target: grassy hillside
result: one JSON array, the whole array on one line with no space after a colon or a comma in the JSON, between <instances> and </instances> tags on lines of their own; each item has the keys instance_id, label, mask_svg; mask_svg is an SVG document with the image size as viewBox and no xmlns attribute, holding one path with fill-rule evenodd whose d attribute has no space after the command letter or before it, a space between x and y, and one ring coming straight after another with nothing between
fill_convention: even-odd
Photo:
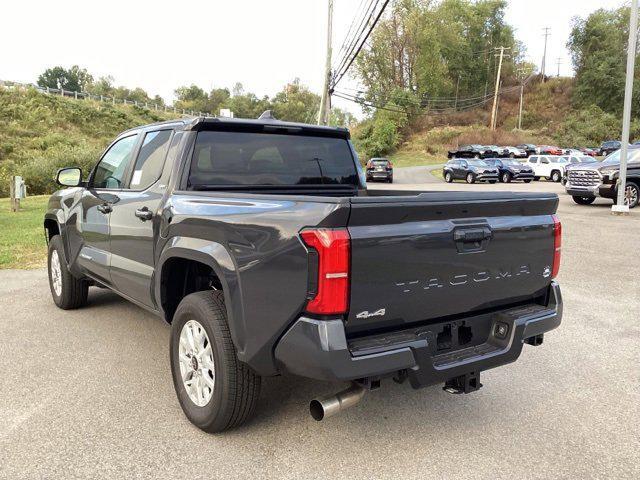
<instances>
[{"instance_id":1,"label":"grassy hillside","mask_svg":"<svg viewBox=\"0 0 640 480\"><path fill-rule=\"evenodd\" d=\"M440 163L446 161L447 150L466 144L481 144L514 145L520 143L549 144L565 147L598 146L603 140L620 138L621 119L604 112L597 107L578 110L572 107L571 100L574 82L572 78L555 78L543 83L528 84L524 97L522 130L516 130L519 104L519 92L513 92L500 97L497 131L488 129L490 104L481 109L459 113L448 116L422 118L405 131L404 141L389 155L396 166L403 166ZM640 122L634 121L631 126L631 138L640 138Z\"/></svg>"},{"instance_id":2,"label":"grassy hillside","mask_svg":"<svg viewBox=\"0 0 640 480\"><path fill-rule=\"evenodd\" d=\"M53 177L58 168L71 165L81 166L85 172L95 163L100 153L119 132L138 125L169 119L170 115L137 107L78 100L43 94L33 90L11 90L0 87L0 197L8 196L9 180L10 175L22 175L26 180L29 194L50 193L54 188Z\"/></svg>"}]
</instances>

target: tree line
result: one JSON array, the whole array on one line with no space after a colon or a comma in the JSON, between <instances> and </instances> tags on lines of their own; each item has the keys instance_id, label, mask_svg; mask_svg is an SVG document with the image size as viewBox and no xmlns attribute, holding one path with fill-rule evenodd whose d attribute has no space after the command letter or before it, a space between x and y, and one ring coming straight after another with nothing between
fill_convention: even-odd
<instances>
[{"instance_id":1,"label":"tree line","mask_svg":"<svg viewBox=\"0 0 640 480\"><path fill-rule=\"evenodd\" d=\"M214 88L208 92L194 84L176 88L174 92L176 99L173 106L179 109L191 110L218 116L221 109L230 109L238 118L256 118L266 110L272 110L275 117L281 120L308 123L315 123L320 103L320 96L301 83L299 79L294 79L272 97L266 95L261 97L251 92L246 92L242 84L237 82L232 88ZM166 103L159 95L152 97L144 90L140 88L132 89L114 85L114 79L110 76L96 78L85 69L75 65L68 69L60 66L49 68L39 76L37 82L38 86L82 92L136 101L140 103L155 103L162 106ZM331 125L350 126L356 121L348 111L333 108L330 121Z\"/></svg>"}]
</instances>

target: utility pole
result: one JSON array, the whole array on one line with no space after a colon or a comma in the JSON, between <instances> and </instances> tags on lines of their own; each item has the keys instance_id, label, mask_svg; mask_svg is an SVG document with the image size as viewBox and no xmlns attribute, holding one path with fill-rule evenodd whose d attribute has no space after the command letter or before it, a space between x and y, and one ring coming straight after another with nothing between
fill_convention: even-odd
<instances>
[{"instance_id":1,"label":"utility pole","mask_svg":"<svg viewBox=\"0 0 640 480\"><path fill-rule=\"evenodd\" d=\"M520 94L519 112L518 123L518 130L521 130L522 119L523 99L524 82L521 83Z\"/></svg>"},{"instance_id":2,"label":"utility pole","mask_svg":"<svg viewBox=\"0 0 640 480\"><path fill-rule=\"evenodd\" d=\"M545 80L546 56L547 50L547 40L549 35L550 27L544 27L544 34L543 34L545 38L544 45L544 50L542 62L541 67L542 79L543 84Z\"/></svg>"},{"instance_id":3,"label":"utility pole","mask_svg":"<svg viewBox=\"0 0 640 480\"><path fill-rule=\"evenodd\" d=\"M617 184L617 202L612 207L612 214L628 214L629 210L629 204L625 205L627 163L629 138L633 88L635 61L637 46L638 20L638 0L632 0L631 4L629 37L628 44L626 74L624 105L623 111L622 136L621 142L619 178Z\"/></svg>"},{"instance_id":4,"label":"utility pole","mask_svg":"<svg viewBox=\"0 0 640 480\"><path fill-rule=\"evenodd\" d=\"M330 107L330 91L329 93L331 78L331 68L332 46L332 31L333 9L333 0L328 0L328 11L327 34L327 45L325 69L324 84L318 115L318 125L327 125L329 121Z\"/></svg>"},{"instance_id":5,"label":"utility pole","mask_svg":"<svg viewBox=\"0 0 640 480\"><path fill-rule=\"evenodd\" d=\"M559 79L560 75L560 66L562 62L562 61L561 57L558 57L557 60L557 76Z\"/></svg>"},{"instance_id":6,"label":"utility pole","mask_svg":"<svg viewBox=\"0 0 640 480\"><path fill-rule=\"evenodd\" d=\"M455 101L454 106L454 110L457 110L458 98L459 90L460 78L460 74L458 74L457 82L456 87Z\"/></svg>"},{"instance_id":7,"label":"utility pole","mask_svg":"<svg viewBox=\"0 0 640 480\"><path fill-rule=\"evenodd\" d=\"M500 80L501 70L504 53L505 47L501 46L500 49L499 61L496 78L493 103L490 126L491 130L495 130L496 125L497 107L498 93L500 84Z\"/></svg>"}]
</instances>

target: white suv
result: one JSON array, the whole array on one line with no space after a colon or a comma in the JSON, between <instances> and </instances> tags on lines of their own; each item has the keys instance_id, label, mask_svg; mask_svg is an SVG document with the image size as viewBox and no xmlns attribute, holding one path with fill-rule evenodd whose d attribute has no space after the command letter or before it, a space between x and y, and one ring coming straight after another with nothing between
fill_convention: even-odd
<instances>
[{"instance_id":1,"label":"white suv","mask_svg":"<svg viewBox=\"0 0 640 480\"><path fill-rule=\"evenodd\" d=\"M560 182L565 172L565 168L569 163L568 157L564 157L548 155L533 155L521 161L532 168L534 172L534 179L538 180L541 178L549 179L554 182Z\"/></svg>"}]
</instances>

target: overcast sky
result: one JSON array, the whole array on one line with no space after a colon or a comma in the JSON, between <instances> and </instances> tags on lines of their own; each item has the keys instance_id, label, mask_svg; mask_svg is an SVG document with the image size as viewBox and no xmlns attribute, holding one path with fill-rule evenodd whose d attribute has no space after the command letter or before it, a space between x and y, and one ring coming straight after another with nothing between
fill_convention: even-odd
<instances>
[{"instance_id":1,"label":"overcast sky","mask_svg":"<svg viewBox=\"0 0 640 480\"><path fill-rule=\"evenodd\" d=\"M117 85L143 88L152 95L158 94L172 102L174 87L194 83L207 90L213 87L231 87L238 81L258 95L272 95L297 76L316 93L321 90L326 40L326 0L192 0L188 2L133 0L96 3L84 1L60 0L56 2L38 2L33 0L3 1L0 34L0 79L34 83L39 73L51 66L77 64L88 69L95 76L112 75ZM561 75L571 74L570 58L565 47L573 15L585 16L597 8L619 6L624 0L510 0L506 20L515 27L517 36L526 46L528 60L540 65L543 48L543 26L551 27L548 47L547 72L557 73L556 58L562 58ZM338 50L361 0L335 0L333 49ZM354 110L350 103L336 99L336 105ZM357 87L357 83L350 79L343 87Z\"/></svg>"}]
</instances>

